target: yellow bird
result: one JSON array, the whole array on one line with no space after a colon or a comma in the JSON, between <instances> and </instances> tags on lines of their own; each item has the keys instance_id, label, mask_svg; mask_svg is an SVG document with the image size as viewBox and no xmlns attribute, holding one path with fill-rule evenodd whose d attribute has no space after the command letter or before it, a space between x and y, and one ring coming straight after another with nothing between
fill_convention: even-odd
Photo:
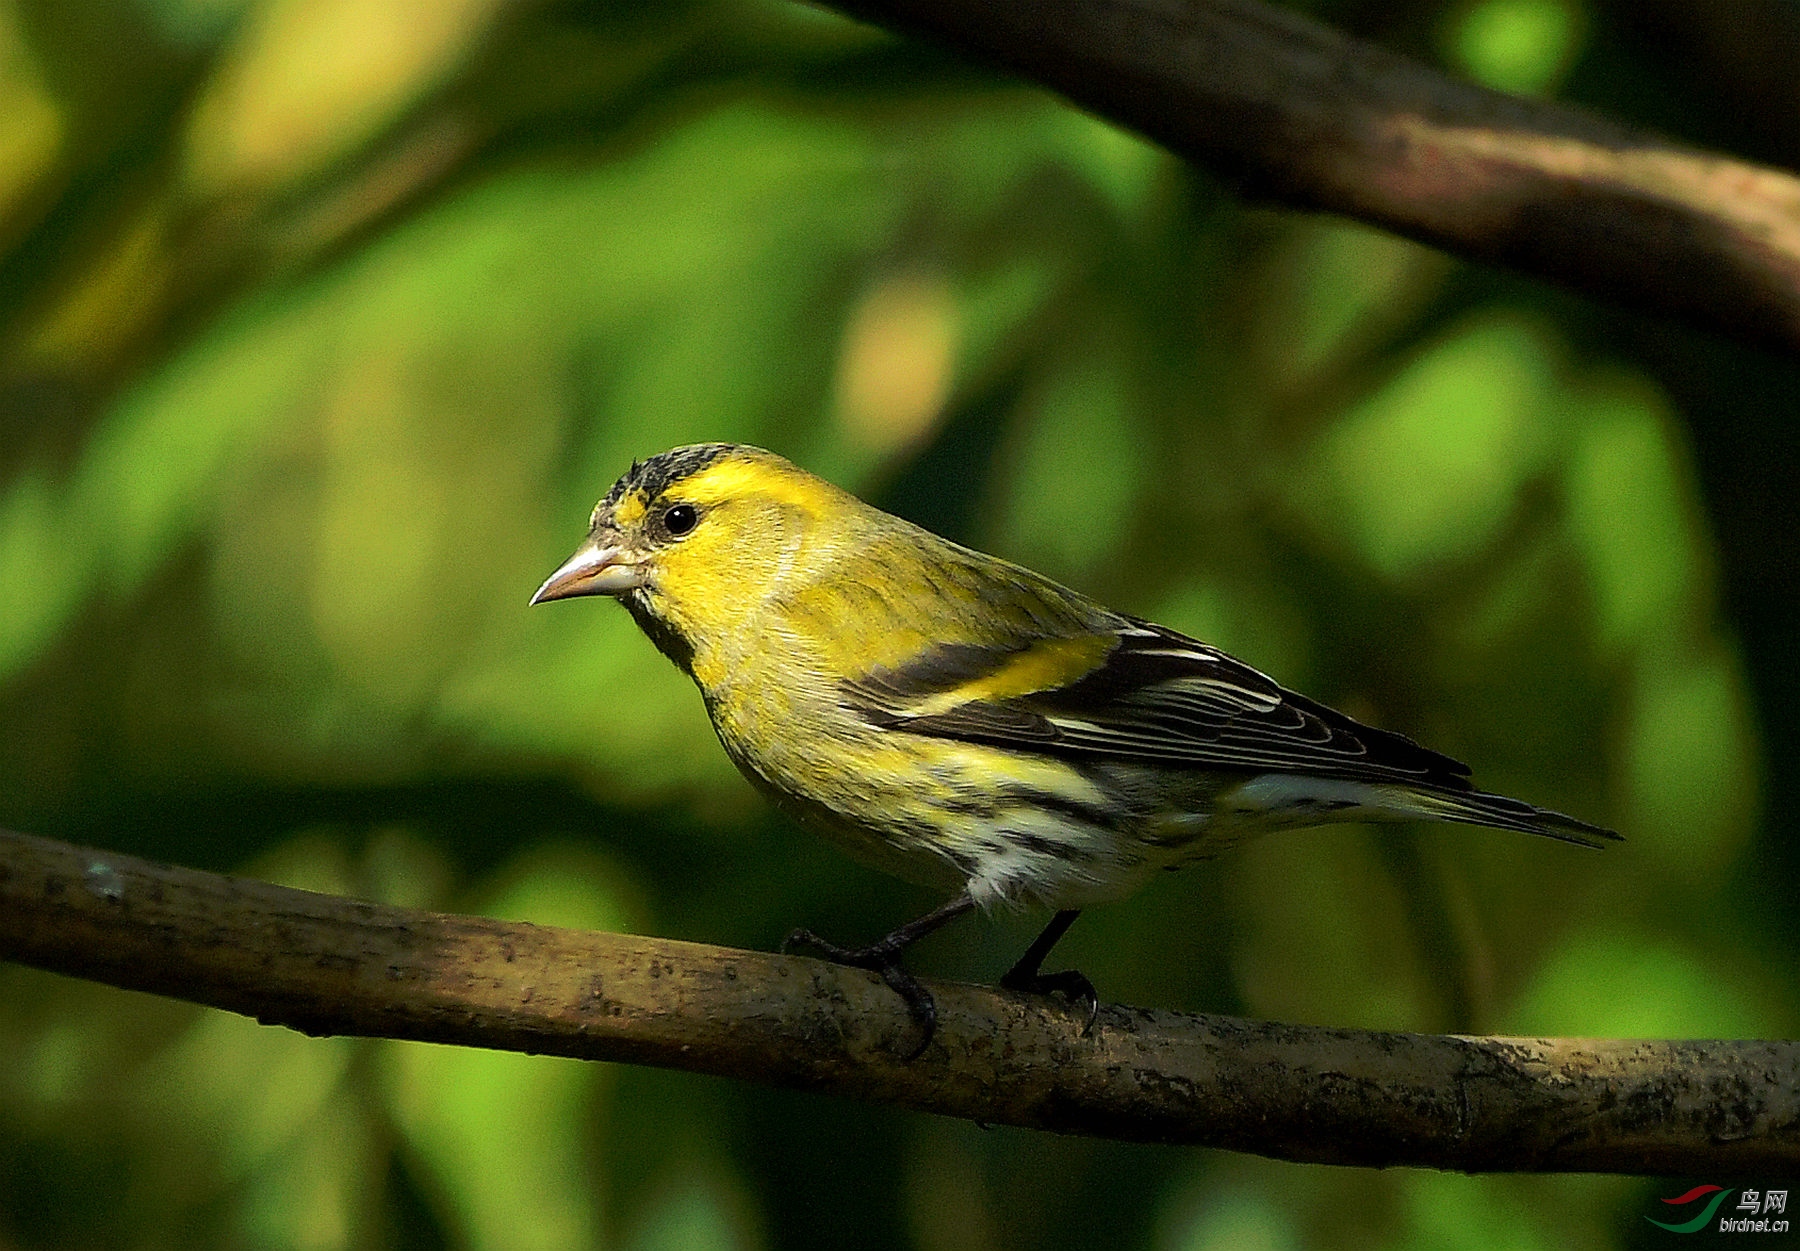
<instances>
[{"instance_id":1,"label":"yellow bird","mask_svg":"<svg viewBox=\"0 0 1800 1251\"><path fill-rule=\"evenodd\" d=\"M1019 991L1059 992L1097 1012L1095 988L1078 972L1043 974L1040 964L1083 907L1132 894L1156 872L1206 858L1263 831L1344 821L1446 821L1516 830L1594 847L1617 833L1471 786L1468 767L1394 732L1373 728L1296 693L1205 642L1109 609L1025 568L953 543L873 507L768 451L713 442L678 448L630 467L593 510L587 540L538 589L531 603L597 594L617 597L656 646L696 682L724 750L747 778L784 810L870 865L949 894L946 904L864 948L842 948L801 929L788 937L838 962L874 970L907 1001L928 1043L936 1018L931 996L898 962L905 947L970 909L1022 903L1057 910L1054 918L1000 984Z\"/></svg>"}]
</instances>

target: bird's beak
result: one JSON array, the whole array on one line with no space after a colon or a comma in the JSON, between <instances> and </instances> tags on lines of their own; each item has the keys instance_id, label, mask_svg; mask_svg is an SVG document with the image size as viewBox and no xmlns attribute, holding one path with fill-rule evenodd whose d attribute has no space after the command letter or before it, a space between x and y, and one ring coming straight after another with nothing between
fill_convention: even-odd
<instances>
[{"instance_id":1,"label":"bird's beak","mask_svg":"<svg viewBox=\"0 0 1800 1251\"><path fill-rule=\"evenodd\" d=\"M643 571L640 565L626 560L618 546L603 545L597 538L591 538L547 578L530 600L531 605L553 600L596 595L617 595L643 585Z\"/></svg>"}]
</instances>

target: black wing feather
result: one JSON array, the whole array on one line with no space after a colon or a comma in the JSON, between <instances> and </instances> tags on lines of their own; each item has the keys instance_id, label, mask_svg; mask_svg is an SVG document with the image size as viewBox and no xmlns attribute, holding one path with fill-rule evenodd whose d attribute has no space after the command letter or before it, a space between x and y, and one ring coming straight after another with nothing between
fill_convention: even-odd
<instances>
[{"instance_id":1,"label":"black wing feather","mask_svg":"<svg viewBox=\"0 0 1800 1251\"><path fill-rule=\"evenodd\" d=\"M948 691L1003 666L1017 650L959 645L942 647L901 668L876 672L844 684L845 703L874 724L918 733L1076 757L1129 759L1187 767L1259 771L1276 770L1365 781L1403 781L1450 790L1470 790L1468 766L1399 734L1369 726L1296 693L1216 648L1151 623L1132 620L1119 633L1119 642L1099 667L1068 685L1013 698L973 701L921 716L907 712L920 699Z\"/></svg>"}]
</instances>

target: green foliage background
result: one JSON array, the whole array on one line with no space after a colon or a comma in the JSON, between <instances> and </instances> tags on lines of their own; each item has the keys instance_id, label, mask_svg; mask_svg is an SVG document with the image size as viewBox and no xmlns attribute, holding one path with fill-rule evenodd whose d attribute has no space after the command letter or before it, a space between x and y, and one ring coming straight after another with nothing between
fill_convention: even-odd
<instances>
[{"instance_id":1,"label":"green foliage background","mask_svg":"<svg viewBox=\"0 0 1800 1251\"><path fill-rule=\"evenodd\" d=\"M1298 688L1473 762L1483 784L1626 830L1605 856L1479 830L1340 830L1277 837L1086 917L1061 949L1114 1000L1374 1028L1604 1035L1791 1036L1797 947L1783 762L1794 735L1794 368L1340 222L1250 206L1205 174L1036 92L912 43L778 0L499 4L498 0L0 0L0 823L161 858L411 904L769 948L793 925L865 940L938 901L862 871L770 815L721 756L694 693L609 604L525 609L526 596L579 538L591 503L631 459L702 438L763 443L903 514L1233 650ZM1333 1170L1001 1131L677 1075L424 1046L306 1038L225 1015L6 967L0 981L0 1246L366 1248L1129 1247L1634 1247L1658 1182ZM1793 161L1722 89L1631 13L1582 0L1318 1L1320 16L1502 87L1564 94L1695 138ZM925 972L990 980L1042 920L1028 915L962 925L918 953Z\"/></svg>"}]
</instances>

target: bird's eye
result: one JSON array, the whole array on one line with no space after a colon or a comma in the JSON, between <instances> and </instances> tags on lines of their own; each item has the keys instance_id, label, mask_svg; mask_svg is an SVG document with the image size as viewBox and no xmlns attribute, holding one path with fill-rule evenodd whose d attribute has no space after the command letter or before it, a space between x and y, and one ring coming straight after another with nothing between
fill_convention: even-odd
<instances>
[{"instance_id":1,"label":"bird's eye","mask_svg":"<svg viewBox=\"0 0 1800 1251\"><path fill-rule=\"evenodd\" d=\"M692 505L680 504L669 508L663 518L664 527L670 535L677 537L683 536L692 530L698 522L698 512Z\"/></svg>"}]
</instances>

